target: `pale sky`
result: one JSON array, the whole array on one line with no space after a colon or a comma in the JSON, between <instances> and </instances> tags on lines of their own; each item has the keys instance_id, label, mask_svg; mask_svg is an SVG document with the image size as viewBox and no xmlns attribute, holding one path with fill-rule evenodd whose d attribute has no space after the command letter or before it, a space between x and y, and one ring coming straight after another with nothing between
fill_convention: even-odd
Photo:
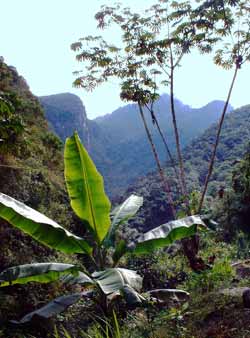
<instances>
[{"instance_id":1,"label":"pale sky","mask_svg":"<svg viewBox=\"0 0 250 338\"><path fill-rule=\"evenodd\" d=\"M15 66L20 74L27 80L32 92L36 95L47 95L65 92L75 93L81 98L86 108L88 117L92 118L109 113L124 104L119 100L119 85L113 82L103 86L91 93L85 92L81 89L76 89L71 86L74 79L72 72L83 68L83 64L75 62L75 55L70 49L71 42L76 42L79 38L90 34L96 35L101 33L97 31L94 16L102 4L113 5L116 1L109 0L0 0L1 17L0 22L0 53L8 64ZM225 100L232 75L232 71L224 71L213 65L211 58L197 55L190 55L185 58L182 68L178 70L176 77L176 87L175 94L184 103L194 107L199 107L215 99ZM249 86L250 72L250 65L245 65L239 76L232 97L231 104L236 108L245 104L250 104ZM121 0L126 5L138 10L155 2L152 0ZM116 41L117 35L114 30L111 37ZM168 88L161 90L167 92Z\"/></svg>"}]
</instances>

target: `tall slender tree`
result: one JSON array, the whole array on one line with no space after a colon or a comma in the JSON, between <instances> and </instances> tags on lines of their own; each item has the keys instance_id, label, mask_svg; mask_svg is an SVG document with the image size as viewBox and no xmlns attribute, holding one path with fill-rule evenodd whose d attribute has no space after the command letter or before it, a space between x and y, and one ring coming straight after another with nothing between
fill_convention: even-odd
<instances>
[{"instance_id":1,"label":"tall slender tree","mask_svg":"<svg viewBox=\"0 0 250 338\"><path fill-rule=\"evenodd\" d=\"M209 182L212 175L215 163L217 151L219 144L222 127L233 90L237 77L239 71L246 62L250 60L250 6L248 0L232 1L228 0L219 2L213 1L208 2L200 6L198 10L200 16L211 20L215 11L222 13L222 20L214 22L214 31L216 35L220 37L220 47L216 51L214 59L215 64L226 69L233 69L233 76L229 88L216 133L214 144L212 146L211 156L208 168L208 172L206 177L199 204L198 212L201 211L207 191Z\"/></svg>"}]
</instances>

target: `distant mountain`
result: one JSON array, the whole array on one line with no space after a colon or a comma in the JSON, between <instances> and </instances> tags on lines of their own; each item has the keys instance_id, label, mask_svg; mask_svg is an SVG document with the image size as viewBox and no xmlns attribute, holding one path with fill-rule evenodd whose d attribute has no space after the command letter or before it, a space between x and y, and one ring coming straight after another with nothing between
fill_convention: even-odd
<instances>
[{"instance_id":1,"label":"distant mountain","mask_svg":"<svg viewBox=\"0 0 250 338\"><path fill-rule=\"evenodd\" d=\"M79 135L86 145L88 138L87 119L85 107L79 97L73 94L69 93L62 93L60 94L39 97L39 100L45 111L46 119L47 119L52 130L64 141L69 136L77 129Z\"/></svg>"},{"instance_id":2,"label":"distant mountain","mask_svg":"<svg viewBox=\"0 0 250 338\"><path fill-rule=\"evenodd\" d=\"M98 123L110 136L113 142L128 142L145 136L145 132L138 112L138 108L136 104L130 104L116 110L110 114L96 118L94 121ZM179 126L185 134L182 136L184 143L188 142L190 138L193 138L194 122L198 133L202 133L210 124L216 121L219 117L224 104L224 101L213 101L201 108L192 108L189 106L176 99L175 102L177 117ZM172 121L170 109L170 96L164 93L154 105L155 114L164 131L166 132L167 136L172 137ZM146 109L145 112L147 121L154 133L155 129L152 124L150 115ZM233 110L232 109L231 105L228 110L229 111Z\"/></svg>"},{"instance_id":3,"label":"distant mountain","mask_svg":"<svg viewBox=\"0 0 250 338\"><path fill-rule=\"evenodd\" d=\"M227 189L231 187L232 174L234 167L249 149L250 141L250 105L246 105L238 109L226 116L222 131L216 159L214 171L209 186L208 193L215 198L221 186ZM166 222L169 218L170 213L168 209L166 194L162 191L161 182L156 172L152 172L146 176L139 179L132 185L128 189L119 200L117 198L117 203L121 202L124 198L132 193L138 194L144 196L144 204L134 225L144 231L148 229ZM218 125L214 124L204 132L200 137L196 137L183 151L185 168L189 191L198 190L203 186L207 172L212 146L214 143L217 127ZM166 172L168 173L172 170L166 166Z\"/></svg>"},{"instance_id":4,"label":"distant mountain","mask_svg":"<svg viewBox=\"0 0 250 338\"><path fill-rule=\"evenodd\" d=\"M116 110L112 113L92 120L87 119L85 108L78 97L72 94L67 93L43 97L39 98L45 110L47 118L52 128L62 140L71 135L74 130L78 130L80 136L87 147L97 166L102 173L104 177L108 193L113 196L121 192L138 177L146 174L155 169L155 165L154 161L136 104L132 104L126 105ZM177 117L181 136L181 142L183 147L190 143L193 138L199 136L210 125L218 120L224 103L221 101L214 101L201 108L192 108L175 99ZM170 96L164 93L154 105L155 114L159 121L170 148L174 153L175 149L174 137L172 129L172 120L170 110ZM151 131L161 159L164 163L168 160L160 138L155 127L152 122L149 112L145 110L146 119ZM228 111L233 110L230 105Z\"/></svg>"}]
</instances>

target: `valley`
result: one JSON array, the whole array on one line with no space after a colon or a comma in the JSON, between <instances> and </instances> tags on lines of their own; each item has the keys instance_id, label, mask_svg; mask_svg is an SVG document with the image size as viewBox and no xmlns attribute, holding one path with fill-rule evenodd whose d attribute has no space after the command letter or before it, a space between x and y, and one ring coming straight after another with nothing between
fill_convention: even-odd
<instances>
[{"instance_id":1,"label":"valley","mask_svg":"<svg viewBox=\"0 0 250 338\"><path fill-rule=\"evenodd\" d=\"M104 177L108 194L112 197L118 196L121 193L139 177L143 176L156 169L153 156L146 137L142 122L135 104L127 105L118 109L111 114L96 118L95 120L89 120L84 106L78 97L72 94L67 93L38 98L45 109L45 114L51 128L63 141L76 130L93 158L98 168ZM217 121L220 115L223 105L223 101L214 101L209 103L205 106L195 110L176 99L176 108L182 137L181 142L183 148L189 144L192 140L202 134L209 126ZM155 104L155 114L161 126L171 152L175 154L174 136L171 125L170 102L168 94L163 94ZM153 123L149 112L145 110L146 119L158 150L161 161L165 164L169 159L161 139L157 132L156 126ZM234 109L229 105L228 113Z\"/></svg>"}]
</instances>

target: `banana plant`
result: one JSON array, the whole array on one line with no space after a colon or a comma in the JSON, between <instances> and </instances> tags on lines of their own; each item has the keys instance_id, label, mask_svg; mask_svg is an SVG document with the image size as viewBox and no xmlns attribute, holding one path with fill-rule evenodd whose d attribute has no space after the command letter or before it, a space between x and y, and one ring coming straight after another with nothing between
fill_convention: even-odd
<instances>
[{"instance_id":1,"label":"banana plant","mask_svg":"<svg viewBox=\"0 0 250 338\"><path fill-rule=\"evenodd\" d=\"M132 240L118 240L117 231L122 223L135 215L143 203L143 197L132 195L112 211L110 201L105 193L103 180L75 131L73 136L66 140L64 153L65 175L65 180L71 206L76 215L82 220L83 226L87 228L92 236L91 242L84 238L77 236L44 215L9 196L0 192L0 217L32 237L42 244L67 254L78 254L87 255L93 263L93 273L74 264L54 263L39 263L27 264L8 268L0 273L0 288L16 284L25 284L31 282L47 283L59 280L63 283L84 285L87 291L59 297L43 307L25 316L19 321L14 323L25 324L35 316L48 318L59 313L83 297L94 297L97 293L101 299L105 299L105 306L116 297L123 297L128 303L142 305L148 302L152 297L159 302L162 295L183 295L183 290L163 290L159 292L151 290L147 294L141 295L142 283L142 277L135 271L117 267L122 256L131 252L146 253L170 245L176 240L195 235L198 228L206 227L200 216L196 215L169 222L140 235ZM108 261L106 255L112 251L112 256ZM106 262L112 261L111 265Z\"/></svg>"}]
</instances>

